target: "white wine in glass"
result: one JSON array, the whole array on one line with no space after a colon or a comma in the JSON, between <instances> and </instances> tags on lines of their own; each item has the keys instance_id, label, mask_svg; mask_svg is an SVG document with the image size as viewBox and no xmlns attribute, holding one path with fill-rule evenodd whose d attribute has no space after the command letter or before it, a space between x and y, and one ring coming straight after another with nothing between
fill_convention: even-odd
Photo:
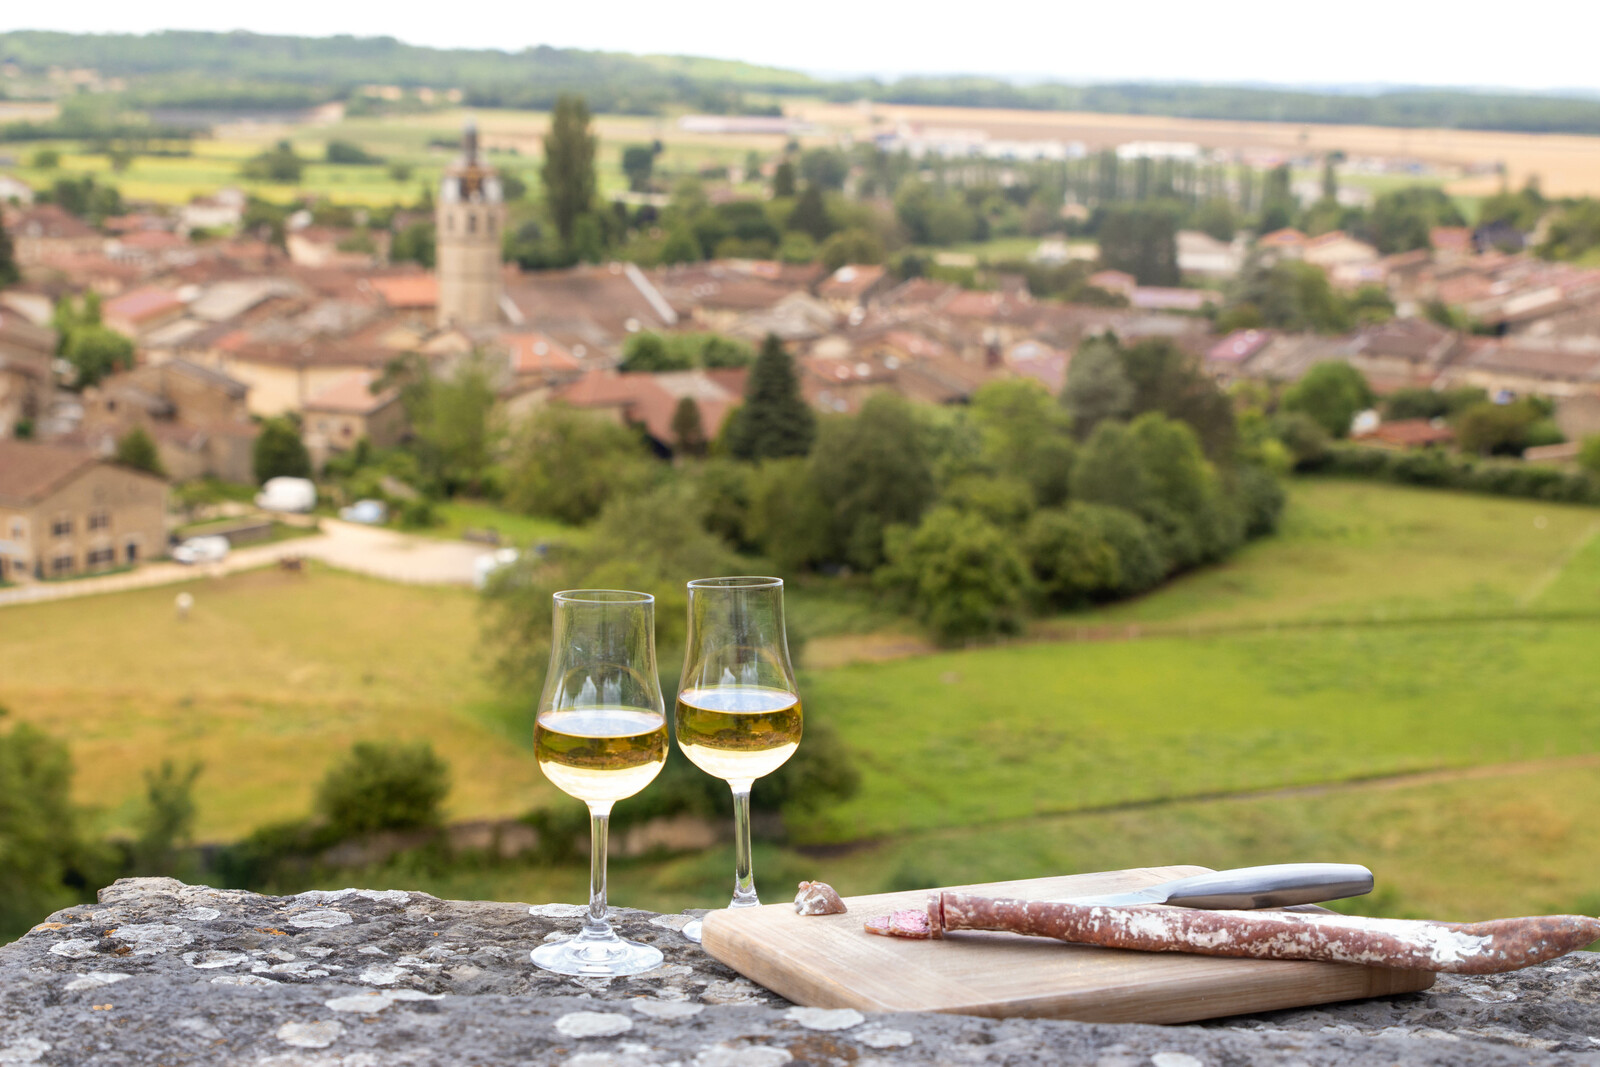
<instances>
[{"instance_id":1,"label":"white wine in glass","mask_svg":"<svg viewBox=\"0 0 1600 1067\"><path fill-rule=\"evenodd\" d=\"M535 753L541 770L558 789L586 803L591 814L591 871L589 907L581 933L572 938L542 945L531 953L534 963L547 970L573 976L611 977L641 973L660 965L664 956L657 948L620 938L607 922L606 854L609 817L614 804L641 791L659 774L667 757L668 738L654 648L653 596L618 590L574 590L555 594L551 661L535 724Z\"/></svg>"},{"instance_id":2,"label":"white wine in glass","mask_svg":"<svg viewBox=\"0 0 1600 1067\"><path fill-rule=\"evenodd\" d=\"M684 669L674 715L679 749L702 770L728 782L734 799L736 863L732 908L758 906L751 861L750 796L754 781L775 771L794 754L802 737L803 713L786 642L781 579L765 577L725 577L689 582L689 628ZM682 929L688 939L699 942L701 923L697 919Z\"/></svg>"}]
</instances>

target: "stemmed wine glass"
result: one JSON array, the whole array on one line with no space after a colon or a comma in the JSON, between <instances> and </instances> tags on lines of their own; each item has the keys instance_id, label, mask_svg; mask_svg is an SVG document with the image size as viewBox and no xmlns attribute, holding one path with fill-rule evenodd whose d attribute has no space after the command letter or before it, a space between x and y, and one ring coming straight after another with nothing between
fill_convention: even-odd
<instances>
[{"instance_id":1,"label":"stemmed wine glass","mask_svg":"<svg viewBox=\"0 0 1600 1067\"><path fill-rule=\"evenodd\" d=\"M720 577L688 582L689 625L686 652L675 716L677 745L697 767L729 783L734 798L736 862L733 909L758 905L751 863L750 794L754 780L778 769L796 750L802 735L802 709L787 647L784 620L782 579L766 577ZM699 943L701 924L698 919L684 926L684 936Z\"/></svg>"},{"instance_id":2,"label":"stemmed wine glass","mask_svg":"<svg viewBox=\"0 0 1600 1067\"><path fill-rule=\"evenodd\" d=\"M662 952L651 946L622 939L607 923L606 857L609 816L614 802L637 794L659 774L666 760L668 739L654 645L654 597L642 593L613 590L575 590L555 593L551 658L534 728L536 756L542 772L560 790L587 803L591 817L590 901L582 931L573 938L542 945L531 953L540 968L567 975L603 977L638 974L662 964Z\"/></svg>"}]
</instances>

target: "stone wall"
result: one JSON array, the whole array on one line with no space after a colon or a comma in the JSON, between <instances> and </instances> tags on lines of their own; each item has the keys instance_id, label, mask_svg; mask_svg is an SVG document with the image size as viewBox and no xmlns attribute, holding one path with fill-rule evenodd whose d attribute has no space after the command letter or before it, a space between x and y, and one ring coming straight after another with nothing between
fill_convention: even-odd
<instances>
[{"instance_id":1,"label":"stone wall","mask_svg":"<svg viewBox=\"0 0 1600 1067\"><path fill-rule=\"evenodd\" d=\"M658 944L667 962L651 974L611 981L570 979L539 972L527 959L532 946L577 931L577 906L445 901L417 892L346 890L279 897L185 885L170 879L126 879L100 892L100 904L66 909L0 952L0 1064L186 1064L297 1067L388 1067L392 1065L680 1065L684 1067L777 1067L784 1064L846 1065L1071 1063L1108 1067L1241 1067L1245 1065L1424 1064L1600 1064L1600 956L1579 954L1519 973L1485 978L1444 977L1427 993L1186 1026L1156 1027L908 1014L880 1015L796 1007L714 962L677 933L686 917L620 909L614 917L625 936Z\"/></svg>"}]
</instances>

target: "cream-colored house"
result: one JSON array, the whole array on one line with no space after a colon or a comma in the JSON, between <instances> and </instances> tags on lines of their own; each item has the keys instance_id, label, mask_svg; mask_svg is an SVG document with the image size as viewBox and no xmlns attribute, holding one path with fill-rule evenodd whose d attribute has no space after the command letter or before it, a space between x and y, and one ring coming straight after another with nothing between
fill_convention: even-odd
<instances>
[{"instance_id":1,"label":"cream-colored house","mask_svg":"<svg viewBox=\"0 0 1600 1067\"><path fill-rule=\"evenodd\" d=\"M110 463L85 450L14 440L0 440L0 580L11 582L63 577L135 563L166 554L167 485L162 479Z\"/></svg>"}]
</instances>

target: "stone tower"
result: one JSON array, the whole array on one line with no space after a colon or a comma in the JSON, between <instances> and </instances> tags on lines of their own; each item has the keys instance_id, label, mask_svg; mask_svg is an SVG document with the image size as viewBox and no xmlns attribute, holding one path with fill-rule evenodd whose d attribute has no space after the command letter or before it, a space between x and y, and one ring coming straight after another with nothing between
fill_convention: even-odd
<instances>
[{"instance_id":1,"label":"stone tower","mask_svg":"<svg viewBox=\"0 0 1600 1067\"><path fill-rule=\"evenodd\" d=\"M476 123L469 119L463 133L462 154L442 177L436 208L436 256L438 280L438 325L473 327L499 322L502 287L501 249L504 209L500 183L494 172L480 158Z\"/></svg>"}]
</instances>

